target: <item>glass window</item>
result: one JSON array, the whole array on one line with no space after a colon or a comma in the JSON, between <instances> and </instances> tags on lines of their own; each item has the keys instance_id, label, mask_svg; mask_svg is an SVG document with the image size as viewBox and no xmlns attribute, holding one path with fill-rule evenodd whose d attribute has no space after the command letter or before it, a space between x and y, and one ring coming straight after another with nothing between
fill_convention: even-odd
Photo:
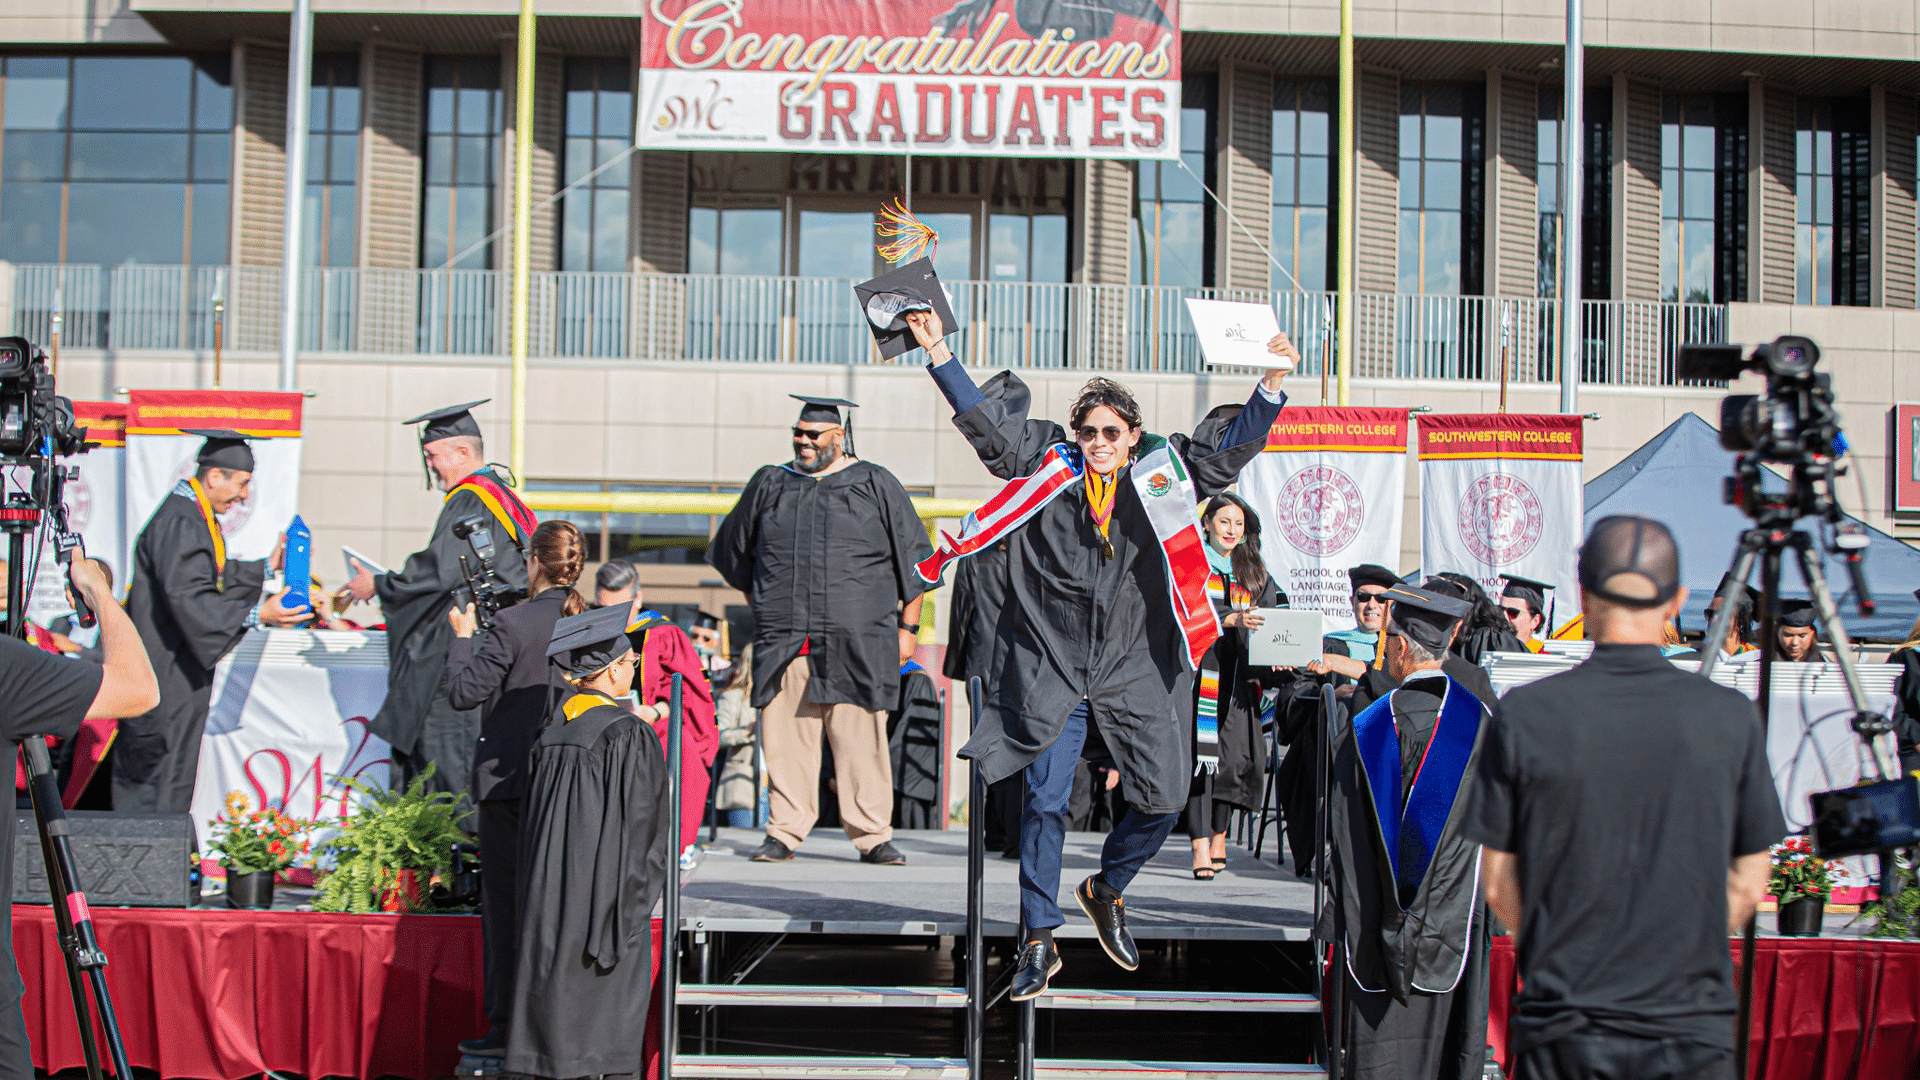
<instances>
[{"instance_id":1,"label":"glass window","mask_svg":"<svg viewBox=\"0 0 1920 1080\"><path fill-rule=\"evenodd\" d=\"M1661 294L1665 300L1687 302L1726 302L1746 299L1746 94L1666 94L1663 101L1662 156L1662 233Z\"/></svg>"},{"instance_id":2,"label":"glass window","mask_svg":"<svg viewBox=\"0 0 1920 1080\"><path fill-rule=\"evenodd\" d=\"M488 237L495 231L494 194L503 121L499 61L482 58L429 57L427 67L424 144L425 162L421 266L430 269L448 267L486 270L493 266L495 245Z\"/></svg>"},{"instance_id":3,"label":"glass window","mask_svg":"<svg viewBox=\"0 0 1920 1080\"><path fill-rule=\"evenodd\" d=\"M1272 285L1276 289L1326 290L1328 279L1329 231L1334 185L1331 149L1332 89L1327 82L1315 80L1276 80L1272 117L1272 254L1293 279L1275 273Z\"/></svg>"},{"instance_id":4,"label":"glass window","mask_svg":"<svg viewBox=\"0 0 1920 1080\"><path fill-rule=\"evenodd\" d=\"M228 261L229 182L234 99L226 57L137 56L6 57L5 160L0 186L0 241L14 261L95 264L208 264Z\"/></svg>"},{"instance_id":5,"label":"glass window","mask_svg":"<svg viewBox=\"0 0 1920 1080\"><path fill-rule=\"evenodd\" d=\"M1588 133L1584 156L1585 173L1582 183L1582 235L1581 292L1584 299L1603 299L1610 296L1611 93L1607 90L1588 91L1584 118ZM1561 89L1543 86L1538 95L1538 165L1536 174L1539 217L1537 295L1548 298L1559 296L1559 240L1561 236Z\"/></svg>"},{"instance_id":6,"label":"glass window","mask_svg":"<svg viewBox=\"0 0 1920 1080\"><path fill-rule=\"evenodd\" d=\"M1138 284L1200 287L1212 284L1212 209L1201 183L1213 187L1214 85L1212 78L1196 76L1183 80L1179 159L1175 161L1143 161L1138 163L1133 242L1130 246L1131 280Z\"/></svg>"},{"instance_id":7,"label":"glass window","mask_svg":"<svg viewBox=\"0 0 1920 1080\"><path fill-rule=\"evenodd\" d=\"M1871 233L1869 140L1866 105L1861 101L1804 98L1799 101L1796 146L1796 302L1802 304L1865 305L1871 303L1870 268Z\"/></svg>"},{"instance_id":8,"label":"glass window","mask_svg":"<svg viewBox=\"0 0 1920 1080\"><path fill-rule=\"evenodd\" d=\"M352 266L356 261L357 176L361 119L361 93L358 84L358 56L354 54L323 54L314 56L308 115L307 181L302 214L302 259L306 266Z\"/></svg>"},{"instance_id":9,"label":"glass window","mask_svg":"<svg viewBox=\"0 0 1920 1080\"><path fill-rule=\"evenodd\" d=\"M629 170L625 164L633 136L633 100L631 72L623 60L575 60L567 62L562 184L573 187L561 200L560 263L563 270L619 271L628 268Z\"/></svg>"},{"instance_id":10,"label":"glass window","mask_svg":"<svg viewBox=\"0 0 1920 1080\"><path fill-rule=\"evenodd\" d=\"M1481 255L1484 93L1479 86L1444 84L1405 84L1401 85L1399 165L1400 214L1398 243L1399 287L1402 294L1477 295L1481 290Z\"/></svg>"}]
</instances>

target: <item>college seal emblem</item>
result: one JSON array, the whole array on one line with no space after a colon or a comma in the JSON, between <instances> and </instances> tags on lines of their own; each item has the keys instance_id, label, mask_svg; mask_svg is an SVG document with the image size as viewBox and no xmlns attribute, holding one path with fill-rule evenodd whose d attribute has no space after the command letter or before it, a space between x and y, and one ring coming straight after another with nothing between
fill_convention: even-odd
<instances>
[{"instance_id":1,"label":"college seal emblem","mask_svg":"<svg viewBox=\"0 0 1920 1080\"><path fill-rule=\"evenodd\" d=\"M1457 526L1462 540L1475 557L1492 566L1510 564L1528 555L1540 541L1545 526L1543 506L1537 493L1518 477L1503 473L1489 473L1478 478L1468 487L1458 506Z\"/></svg>"},{"instance_id":2,"label":"college seal emblem","mask_svg":"<svg viewBox=\"0 0 1920 1080\"><path fill-rule=\"evenodd\" d=\"M1359 485L1345 471L1323 464L1304 468L1289 478L1278 497L1275 515L1282 535L1289 544L1307 556L1318 558L1335 554L1345 548L1359 535L1365 520L1365 501Z\"/></svg>"}]
</instances>

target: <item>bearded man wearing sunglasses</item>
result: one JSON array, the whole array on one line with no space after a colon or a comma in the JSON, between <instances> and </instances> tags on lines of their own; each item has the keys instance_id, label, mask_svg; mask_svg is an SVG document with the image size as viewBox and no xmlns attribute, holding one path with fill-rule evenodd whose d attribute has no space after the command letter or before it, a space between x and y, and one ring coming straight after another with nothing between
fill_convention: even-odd
<instances>
[{"instance_id":1,"label":"bearded man wearing sunglasses","mask_svg":"<svg viewBox=\"0 0 1920 1080\"><path fill-rule=\"evenodd\" d=\"M1058 899L1065 821L1075 767L1082 756L1116 765L1129 811L1107 837L1099 871L1073 890L1109 958L1127 971L1138 967L1138 953L1126 924L1122 891L1168 835L1187 800L1192 772L1192 677L1198 661L1222 631L1205 589L1208 572L1197 513L1198 502L1226 489L1261 450L1285 400L1279 385L1299 356L1283 334L1268 343L1277 360L1244 406L1217 407L1188 435L1146 435L1137 401L1124 386L1096 378L1083 387L1070 411L1071 427L1031 417L1031 392L1011 370L978 387L945 345L940 317L924 310L905 317L916 341L929 354L929 371L955 411L954 423L991 473L1009 483L919 568L924 582L939 582L946 564L1006 541L1006 593L997 626L980 726L962 752L990 783L1024 771L1028 787L1020 825L1022 940L1010 993L1014 1001L1037 997L1062 965L1052 935L1064 921Z\"/></svg>"}]
</instances>

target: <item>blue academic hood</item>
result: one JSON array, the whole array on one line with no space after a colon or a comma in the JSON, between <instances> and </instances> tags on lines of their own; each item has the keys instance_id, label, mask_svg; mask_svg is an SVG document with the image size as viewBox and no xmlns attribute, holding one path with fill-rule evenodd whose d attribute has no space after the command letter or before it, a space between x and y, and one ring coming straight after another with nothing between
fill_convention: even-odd
<instances>
[{"instance_id":1,"label":"blue academic hood","mask_svg":"<svg viewBox=\"0 0 1920 1080\"><path fill-rule=\"evenodd\" d=\"M1738 536L1752 522L1723 500L1724 481L1732 472L1735 455L1720 446L1717 431L1697 414L1687 413L1619 463L1584 486L1585 527L1611 514L1638 513L1663 521L1674 533L1681 547L1683 581L1693 595L1681 617L1682 628L1692 631L1704 630L1704 609L1731 561ZM1824 570L1850 636L1898 641L1905 639L1920 610L1912 591L1920 582L1920 551L1884 532L1862 524L1871 540L1865 560L1866 580L1878 607L1873 617L1861 617L1854 606L1850 579L1841 560L1822 555ZM1796 560L1790 554L1783 561L1780 590L1785 597L1807 597ZM1785 480L1767 470L1763 481L1769 490L1784 490ZM1842 481L1842 506L1853 482ZM1749 583L1758 585L1758 568Z\"/></svg>"}]
</instances>

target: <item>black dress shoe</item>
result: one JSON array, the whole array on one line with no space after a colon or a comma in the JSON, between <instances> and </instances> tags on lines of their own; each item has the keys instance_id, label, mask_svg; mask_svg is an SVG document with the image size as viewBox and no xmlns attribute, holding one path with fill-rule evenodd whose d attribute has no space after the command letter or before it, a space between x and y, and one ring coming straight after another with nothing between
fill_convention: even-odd
<instances>
[{"instance_id":1,"label":"black dress shoe","mask_svg":"<svg viewBox=\"0 0 1920 1080\"><path fill-rule=\"evenodd\" d=\"M1030 1000L1048 991L1051 977L1061 971L1062 963L1057 950L1051 942L1031 941L1023 945L1016 957L1014 974L1009 997L1014 1002Z\"/></svg>"},{"instance_id":2,"label":"black dress shoe","mask_svg":"<svg viewBox=\"0 0 1920 1080\"><path fill-rule=\"evenodd\" d=\"M1101 946L1113 962L1127 971L1137 970L1139 963L1138 950L1126 924L1123 899L1117 895L1111 900L1100 899L1094 892L1094 878L1090 877L1075 888L1075 896L1082 909L1093 923Z\"/></svg>"},{"instance_id":3,"label":"black dress shoe","mask_svg":"<svg viewBox=\"0 0 1920 1080\"><path fill-rule=\"evenodd\" d=\"M876 865L897 866L905 865L907 861L905 856L889 842L884 842L859 855L862 862Z\"/></svg>"},{"instance_id":4,"label":"black dress shoe","mask_svg":"<svg viewBox=\"0 0 1920 1080\"><path fill-rule=\"evenodd\" d=\"M790 861L794 856L793 850L781 842L771 837L767 837L761 846L750 855L750 860L757 862L775 862Z\"/></svg>"},{"instance_id":5,"label":"black dress shoe","mask_svg":"<svg viewBox=\"0 0 1920 1080\"><path fill-rule=\"evenodd\" d=\"M473 1057L492 1058L504 1058L506 1053L505 1037L497 1028L480 1037L461 1041L457 1045L462 1054Z\"/></svg>"}]
</instances>

